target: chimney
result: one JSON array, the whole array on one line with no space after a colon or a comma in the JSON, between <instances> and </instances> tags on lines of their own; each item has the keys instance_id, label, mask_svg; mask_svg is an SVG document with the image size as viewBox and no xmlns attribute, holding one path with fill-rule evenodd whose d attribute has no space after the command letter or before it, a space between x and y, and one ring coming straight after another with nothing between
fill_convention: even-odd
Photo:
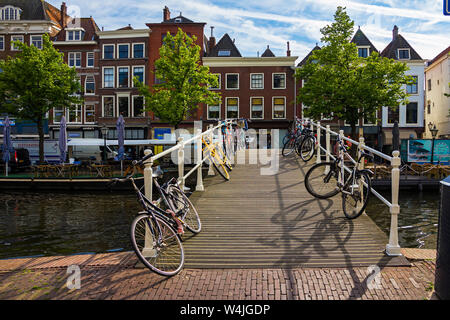
<instances>
[{"instance_id":1,"label":"chimney","mask_svg":"<svg viewBox=\"0 0 450 320\"><path fill-rule=\"evenodd\" d=\"M214 26L209 27L211 28L211 35L209 39L208 44L209 52L211 52L211 51L216 45L216 40L213 34Z\"/></svg>"},{"instance_id":2,"label":"chimney","mask_svg":"<svg viewBox=\"0 0 450 320\"><path fill-rule=\"evenodd\" d=\"M67 7L65 2L62 2L61 9L61 20L60 22L61 26L63 29L66 28L67 24L66 22L67 18Z\"/></svg>"},{"instance_id":3,"label":"chimney","mask_svg":"<svg viewBox=\"0 0 450 320\"><path fill-rule=\"evenodd\" d=\"M398 37L398 33L399 29L395 24L393 31L393 40L394 40Z\"/></svg>"},{"instance_id":4,"label":"chimney","mask_svg":"<svg viewBox=\"0 0 450 320\"><path fill-rule=\"evenodd\" d=\"M170 20L170 12L168 7L166 5L163 10L163 20L164 22Z\"/></svg>"},{"instance_id":5,"label":"chimney","mask_svg":"<svg viewBox=\"0 0 450 320\"><path fill-rule=\"evenodd\" d=\"M287 56L290 57L291 56L290 45L289 40L287 43Z\"/></svg>"}]
</instances>

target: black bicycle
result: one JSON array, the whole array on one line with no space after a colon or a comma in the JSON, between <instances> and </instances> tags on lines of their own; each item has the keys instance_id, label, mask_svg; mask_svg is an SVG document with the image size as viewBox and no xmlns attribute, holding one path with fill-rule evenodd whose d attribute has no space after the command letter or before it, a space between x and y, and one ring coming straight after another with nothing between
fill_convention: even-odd
<instances>
[{"instance_id":1,"label":"black bicycle","mask_svg":"<svg viewBox=\"0 0 450 320\"><path fill-rule=\"evenodd\" d=\"M304 126L302 130L298 129L293 133L290 134L285 143L282 150L282 155L286 157L290 155L295 151L298 156L305 162L307 162L311 160L315 153L316 143L316 139L314 134L312 130Z\"/></svg>"},{"instance_id":2,"label":"black bicycle","mask_svg":"<svg viewBox=\"0 0 450 320\"><path fill-rule=\"evenodd\" d=\"M349 156L347 151L349 147L345 145L342 139L338 137L340 152L334 162L325 162L314 165L310 168L305 177L305 186L308 192L315 197L321 199L327 199L336 195L340 192L342 193L342 205L345 216L349 219L354 219L360 216L366 208L371 190L371 178L373 174L369 169L358 170L358 164L365 158L373 158L373 155L363 152L362 151L356 165L354 165L350 173L345 170L344 163L345 156Z\"/></svg>"}]
</instances>

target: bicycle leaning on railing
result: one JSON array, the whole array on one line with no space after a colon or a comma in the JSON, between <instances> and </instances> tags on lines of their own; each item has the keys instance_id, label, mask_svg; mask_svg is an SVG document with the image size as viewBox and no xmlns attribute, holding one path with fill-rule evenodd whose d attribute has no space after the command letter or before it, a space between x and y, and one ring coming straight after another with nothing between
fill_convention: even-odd
<instances>
[{"instance_id":1,"label":"bicycle leaning on railing","mask_svg":"<svg viewBox=\"0 0 450 320\"><path fill-rule=\"evenodd\" d=\"M347 171L345 167L345 157L351 158L348 152L349 147L344 142L338 135L339 150L339 154L333 162L324 162L316 164L309 169L305 177L305 186L308 192L315 197L321 199L328 199L340 193L342 194L342 205L345 216L349 219L354 219L360 216L366 208L371 190L371 179L373 175L372 171L368 169L358 170L359 163L365 158L373 158L373 155L362 151L358 160L351 170Z\"/></svg>"},{"instance_id":2,"label":"bicycle leaning on railing","mask_svg":"<svg viewBox=\"0 0 450 320\"><path fill-rule=\"evenodd\" d=\"M289 156L295 151L298 156L305 162L310 161L315 154L316 148L315 148L317 141L313 131L304 124L303 121L296 119L296 124L294 130L289 132L284 138L285 142L282 149L282 154L285 158Z\"/></svg>"}]
</instances>

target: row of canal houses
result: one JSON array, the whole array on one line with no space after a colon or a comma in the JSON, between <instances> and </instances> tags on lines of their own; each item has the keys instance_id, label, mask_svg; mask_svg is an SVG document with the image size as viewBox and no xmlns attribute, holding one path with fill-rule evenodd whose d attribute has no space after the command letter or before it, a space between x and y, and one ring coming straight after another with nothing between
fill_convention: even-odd
<instances>
[{"instance_id":1,"label":"row of canal houses","mask_svg":"<svg viewBox=\"0 0 450 320\"><path fill-rule=\"evenodd\" d=\"M169 132L171 128L148 112L143 111L144 102L131 81L135 75L150 87L158 81L154 75L154 63L159 57L159 49L167 32L175 34L179 27L190 36L196 36L197 43L201 48L202 63L210 67L211 72L218 75L219 86L211 89L221 92L223 102L219 105L201 106L193 117L182 124L185 128L193 127L193 121L202 120L204 127L225 118L246 118L251 120L249 127L256 129L286 129L295 116L302 117L302 104L296 102L295 97L302 84L295 81L294 76L295 70L306 62L308 55L296 66L297 56L291 56L288 42L286 56L275 56L268 45L262 54L255 57L243 57L234 40L226 33L217 42L212 27L210 37L205 36L206 23L193 21L180 14L173 18L168 7L163 8L162 22L148 23L146 29L135 29L130 25L117 30L107 31L100 29L93 18L73 18L67 14L67 7L64 1L59 9L42 0L0 0L0 60L17 53L11 41L18 40L41 47L43 34L49 34L55 47L64 53L64 59L68 65L76 68L82 86L85 103L69 110L63 106L49 113L47 136L57 140L60 120L64 114L68 121L69 138L101 138L101 127L109 126L108 138L116 138L115 123L121 113L126 119L126 139L141 139L154 138L165 132ZM380 54L386 57L407 63L410 68L409 74L417 78L416 84L405 88L411 95L409 104L400 106L396 111L385 107L378 116L378 123L361 123L368 144L380 148L388 148L392 143L392 128L395 120L399 122L402 138L421 137L424 132L424 74L425 62L394 26L392 40ZM360 56L365 57L374 51L379 51L359 28L352 41L357 45ZM15 137L31 138L35 136L30 126L25 123L16 127ZM323 119L324 123L331 124L335 129L342 128L349 133L350 127L336 119ZM317 45L312 51L319 49Z\"/></svg>"}]
</instances>

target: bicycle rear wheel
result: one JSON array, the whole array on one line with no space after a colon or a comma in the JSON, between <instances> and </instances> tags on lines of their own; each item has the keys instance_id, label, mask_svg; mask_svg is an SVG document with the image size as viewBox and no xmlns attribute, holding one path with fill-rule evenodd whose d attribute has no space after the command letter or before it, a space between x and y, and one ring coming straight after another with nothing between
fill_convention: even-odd
<instances>
[{"instance_id":1,"label":"bicycle rear wheel","mask_svg":"<svg viewBox=\"0 0 450 320\"><path fill-rule=\"evenodd\" d=\"M140 261L147 267L158 274L165 276L172 276L178 273L182 270L184 263L184 250L179 236L174 228L169 225L166 221L158 217L154 218L147 214L143 214L136 217L132 223L131 228L131 240L133 248Z\"/></svg>"},{"instance_id":2,"label":"bicycle rear wheel","mask_svg":"<svg viewBox=\"0 0 450 320\"><path fill-rule=\"evenodd\" d=\"M282 155L285 157L287 157L293 153L295 149L296 143L296 139L293 137L291 137L284 145L282 151Z\"/></svg>"},{"instance_id":3,"label":"bicycle rear wheel","mask_svg":"<svg viewBox=\"0 0 450 320\"><path fill-rule=\"evenodd\" d=\"M334 162L324 162L313 166L309 169L305 177L305 186L308 192L316 198L325 199L332 197L339 193L338 183L339 171Z\"/></svg>"},{"instance_id":4,"label":"bicycle rear wheel","mask_svg":"<svg viewBox=\"0 0 450 320\"><path fill-rule=\"evenodd\" d=\"M179 187L171 184L168 188L168 193L169 195L168 200L172 207L171 209L176 212L180 219L184 221L186 228L193 233L198 234L201 230L201 223L200 218L197 211L192 203L186 195L181 191Z\"/></svg>"},{"instance_id":5,"label":"bicycle rear wheel","mask_svg":"<svg viewBox=\"0 0 450 320\"><path fill-rule=\"evenodd\" d=\"M368 174L364 172L358 172L356 178L355 185L350 185L345 188L345 191L353 193L351 194L342 193L342 203L344 214L348 219L354 219L360 216L364 211L367 205L370 193L371 187L371 180Z\"/></svg>"},{"instance_id":6,"label":"bicycle rear wheel","mask_svg":"<svg viewBox=\"0 0 450 320\"><path fill-rule=\"evenodd\" d=\"M217 158L218 155L216 153L216 155L211 157L211 160L214 167L217 172L227 181L231 180L230 179L230 176L226 167L225 162Z\"/></svg>"},{"instance_id":7,"label":"bicycle rear wheel","mask_svg":"<svg viewBox=\"0 0 450 320\"><path fill-rule=\"evenodd\" d=\"M306 162L310 161L313 156L314 156L315 152L315 140L313 137L309 136L304 139L303 140L300 146L300 156L303 161Z\"/></svg>"}]
</instances>

